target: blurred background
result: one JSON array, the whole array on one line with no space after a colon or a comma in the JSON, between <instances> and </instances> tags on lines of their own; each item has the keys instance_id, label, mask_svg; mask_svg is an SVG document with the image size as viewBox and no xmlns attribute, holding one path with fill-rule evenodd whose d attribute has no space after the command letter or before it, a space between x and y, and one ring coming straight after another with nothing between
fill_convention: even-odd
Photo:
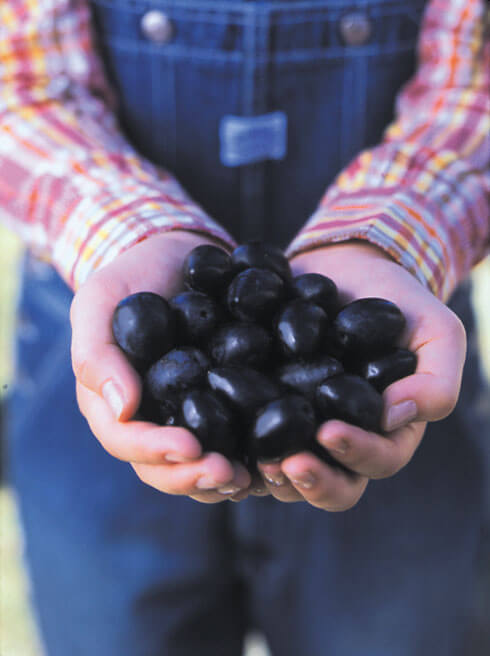
<instances>
[{"instance_id":1,"label":"blurred background","mask_svg":"<svg viewBox=\"0 0 490 656\"><path fill-rule=\"evenodd\" d=\"M42 652L36 632L29 601L28 581L22 564L22 540L18 522L14 495L4 484L0 489L0 656L41 656ZM16 296L16 265L21 252L21 245L13 234L0 225L0 398L4 397L7 392L13 376L12 343L14 332L14 308ZM473 297L479 331L480 346L487 375L490 380L490 258L486 258L473 272L474 288ZM485 623L485 613L489 624L490 609L487 605L486 614L483 605L489 600L490 581L482 581L481 631L490 630ZM264 656L266 651L259 637L251 636L246 652L246 656ZM476 656L477 649L475 644L475 650L467 653Z\"/></svg>"}]
</instances>

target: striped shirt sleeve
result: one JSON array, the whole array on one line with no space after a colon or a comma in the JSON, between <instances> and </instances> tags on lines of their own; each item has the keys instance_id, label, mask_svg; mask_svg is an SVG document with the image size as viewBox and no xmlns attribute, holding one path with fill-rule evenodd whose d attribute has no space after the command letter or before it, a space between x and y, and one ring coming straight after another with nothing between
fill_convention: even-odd
<instances>
[{"instance_id":1,"label":"striped shirt sleeve","mask_svg":"<svg viewBox=\"0 0 490 656\"><path fill-rule=\"evenodd\" d=\"M426 8L418 45L418 66L415 75L401 91L397 99L395 120L386 130L381 144L359 154L337 178L327 191L314 214L287 249L290 256L335 242L361 238L380 246L445 302L457 284L484 255L489 247L490 223L489 195L490 179L490 41L485 32L488 10L485 0L431 0Z\"/></svg>"},{"instance_id":2,"label":"striped shirt sleeve","mask_svg":"<svg viewBox=\"0 0 490 656\"><path fill-rule=\"evenodd\" d=\"M122 135L115 120L113 96L104 78L100 61L96 56L90 28L90 16L87 0L9 0L0 2L0 218L20 234L29 247L53 263L67 282L75 289L97 268L106 264L127 248L151 235L174 229L182 229L202 233L224 243L233 244L231 237L192 201L172 176L139 156Z\"/></svg>"}]
</instances>

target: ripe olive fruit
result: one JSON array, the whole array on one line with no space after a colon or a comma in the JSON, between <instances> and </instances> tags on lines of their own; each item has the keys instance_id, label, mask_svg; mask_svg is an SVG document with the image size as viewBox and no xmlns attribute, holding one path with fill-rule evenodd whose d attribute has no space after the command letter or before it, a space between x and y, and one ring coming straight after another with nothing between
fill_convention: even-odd
<instances>
[{"instance_id":1,"label":"ripe olive fruit","mask_svg":"<svg viewBox=\"0 0 490 656\"><path fill-rule=\"evenodd\" d=\"M310 444L314 439L316 430L315 414L312 405L303 397L293 394L289 394L281 398L273 401L260 409L253 424L250 441L250 447L259 462L274 462L279 461L295 453L307 450Z\"/></svg>"},{"instance_id":2,"label":"ripe olive fruit","mask_svg":"<svg viewBox=\"0 0 490 656\"><path fill-rule=\"evenodd\" d=\"M416 370L417 358L416 354L407 349L401 348L396 348L388 353L377 358L365 362L361 370L361 375L380 392L397 380L413 374Z\"/></svg>"},{"instance_id":3,"label":"ripe olive fruit","mask_svg":"<svg viewBox=\"0 0 490 656\"><path fill-rule=\"evenodd\" d=\"M341 309L337 315L334 322L336 337L345 352L360 354L365 357L383 352L395 345L405 326L405 318L399 308L392 302L382 298L361 298L350 303Z\"/></svg>"},{"instance_id":4,"label":"ripe olive fruit","mask_svg":"<svg viewBox=\"0 0 490 656\"><path fill-rule=\"evenodd\" d=\"M251 418L254 412L271 400L279 397L280 393L278 385L262 373L251 368L226 366L213 368L209 371L207 376L210 387L216 392L222 396L237 410L241 412L244 418Z\"/></svg>"},{"instance_id":5,"label":"ripe olive fruit","mask_svg":"<svg viewBox=\"0 0 490 656\"><path fill-rule=\"evenodd\" d=\"M292 284L292 291L294 295L306 301L309 301L323 308L329 317L333 317L339 309L339 300L337 287L333 280L319 273L307 273L294 277Z\"/></svg>"},{"instance_id":6,"label":"ripe olive fruit","mask_svg":"<svg viewBox=\"0 0 490 656\"><path fill-rule=\"evenodd\" d=\"M296 299L287 304L279 313L276 320L276 333L282 351L287 358L309 357L313 355L319 348L324 338L328 322L327 315L322 308L310 302Z\"/></svg>"},{"instance_id":7,"label":"ripe olive fruit","mask_svg":"<svg viewBox=\"0 0 490 656\"><path fill-rule=\"evenodd\" d=\"M185 260L183 269L184 275L184 280L187 286L195 290L203 292L213 296L220 296L230 281L233 276L233 271L230 256L222 249L216 246L203 244L193 249L188 255Z\"/></svg>"},{"instance_id":8,"label":"ripe olive fruit","mask_svg":"<svg viewBox=\"0 0 490 656\"><path fill-rule=\"evenodd\" d=\"M192 390L183 396L181 408L181 425L189 429L197 438L201 445L204 452L218 452L231 459L234 454L237 444L237 434L232 412L227 406L223 400L210 390Z\"/></svg>"},{"instance_id":9,"label":"ripe olive fruit","mask_svg":"<svg viewBox=\"0 0 490 656\"><path fill-rule=\"evenodd\" d=\"M330 377L343 372L343 366L338 360L325 354L310 361L295 361L285 364L277 369L276 374L277 380L284 386L302 395L312 402L315 402L316 389L321 382Z\"/></svg>"},{"instance_id":10,"label":"ripe olive fruit","mask_svg":"<svg viewBox=\"0 0 490 656\"><path fill-rule=\"evenodd\" d=\"M381 432L381 419L383 407L383 401L381 395L364 379L353 374L343 373L329 378L318 386L316 395L317 407L321 416L324 420L339 419L362 428L368 431Z\"/></svg>"},{"instance_id":11,"label":"ripe olive fruit","mask_svg":"<svg viewBox=\"0 0 490 656\"><path fill-rule=\"evenodd\" d=\"M262 323L268 323L285 298L286 292L283 280L274 272L266 269L250 268L238 274L233 280L228 288L227 301L230 313L238 320Z\"/></svg>"},{"instance_id":12,"label":"ripe olive fruit","mask_svg":"<svg viewBox=\"0 0 490 656\"><path fill-rule=\"evenodd\" d=\"M145 384L152 397L162 402L195 387L204 382L206 373L210 365L210 360L204 352L192 347L184 347L172 350L152 365L146 375Z\"/></svg>"},{"instance_id":13,"label":"ripe olive fruit","mask_svg":"<svg viewBox=\"0 0 490 656\"><path fill-rule=\"evenodd\" d=\"M196 291L188 291L177 295L170 300L169 303L174 312L176 318L179 343L187 345L201 344L209 338L217 326L219 317L219 310L216 302L209 295Z\"/></svg>"},{"instance_id":14,"label":"ripe olive fruit","mask_svg":"<svg viewBox=\"0 0 490 656\"><path fill-rule=\"evenodd\" d=\"M174 315L168 303L163 297L151 292L139 292L126 297L119 302L114 311L112 321L112 329L115 340L131 362L138 365L153 362L174 347L176 335Z\"/></svg>"},{"instance_id":15,"label":"ripe olive fruit","mask_svg":"<svg viewBox=\"0 0 490 656\"><path fill-rule=\"evenodd\" d=\"M248 268L255 268L268 269L273 271L285 281L289 281L292 275L289 263L282 250L278 247L266 244L256 241L252 241L239 246L231 253L231 259L234 271L237 273Z\"/></svg>"},{"instance_id":16,"label":"ripe olive fruit","mask_svg":"<svg viewBox=\"0 0 490 656\"><path fill-rule=\"evenodd\" d=\"M272 339L270 333L262 326L256 323L240 322L236 321L225 325L219 328L211 339L209 345L209 352L212 359L217 365L242 365L252 367L260 367L268 360Z\"/></svg>"}]
</instances>

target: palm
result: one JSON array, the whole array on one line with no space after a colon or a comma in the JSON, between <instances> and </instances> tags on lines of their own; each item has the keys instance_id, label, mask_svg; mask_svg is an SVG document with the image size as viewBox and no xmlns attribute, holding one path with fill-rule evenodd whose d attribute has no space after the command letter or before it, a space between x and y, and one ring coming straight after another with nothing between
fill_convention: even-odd
<instances>
[{"instance_id":1,"label":"palm","mask_svg":"<svg viewBox=\"0 0 490 656\"><path fill-rule=\"evenodd\" d=\"M418 281L375 246L353 242L330 246L297 256L291 263L295 274L311 272L321 273L333 279L338 286L343 304L361 297L379 297L394 301L408 319L400 343L418 354L418 364L416 373L389 386L383 394L385 410L383 420L383 428L389 431L389 440L338 421L329 421L320 428L317 437L322 445L330 450L333 456L355 472L355 476L348 478L343 473L330 470L310 454L303 453L289 458L279 465L261 467L272 494L283 501L306 500L318 507L333 510L345 509L356 503L365 490L369 478L380 478L392 475L408 463L423 437L427 421L437 420L447 415L453 408L458 396L465 351L465 337L461 324L452 312L428 292ZM407 416L415 408L415 416Z\"/></svg>"}]
</instances>

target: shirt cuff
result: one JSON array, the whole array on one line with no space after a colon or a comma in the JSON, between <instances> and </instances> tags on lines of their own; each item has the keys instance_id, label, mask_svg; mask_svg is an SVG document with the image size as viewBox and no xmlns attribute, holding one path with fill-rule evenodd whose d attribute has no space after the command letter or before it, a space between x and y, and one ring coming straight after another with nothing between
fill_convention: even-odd
<instances>
[{"instance_id":1,"label":"shirt cuff","mask_svg":"<svg viewBox=\"0 0 490 656\"><path fill-rule=\"evenodd\" d=\"M137 243L151 236L174 230L182 230L200 233L204 236L212 239L226 248L233 248L236 244L230 235L189 198L183 197L181 192L179 199L165 194L151 193L135 184L120 195L93 199L77 199L72 207L68 208L66 221L56 240L52 255L53 263L66 281L75 290L97 269L108 264L118 255Z\"/></svg>"},{"instance_id":2,"label":"shirt cuff","mask_svg":"<svg viewBox=\"0 0 490 656\"><path fill-rule=\"evenodd\" d=\"M452 226L443 218L441 208L428 203L427 199L414 192L386 190L377 192L365 191L357 193L338 194L326 204L320 206L287 249L288 258L333 243L357 239L366 240L381 248L439 298L445 302L458 282L459 265L463 261L465 249L473 246L468 243L458 243L456 249L451 238Z\"/></svg>"}]
</instances>

